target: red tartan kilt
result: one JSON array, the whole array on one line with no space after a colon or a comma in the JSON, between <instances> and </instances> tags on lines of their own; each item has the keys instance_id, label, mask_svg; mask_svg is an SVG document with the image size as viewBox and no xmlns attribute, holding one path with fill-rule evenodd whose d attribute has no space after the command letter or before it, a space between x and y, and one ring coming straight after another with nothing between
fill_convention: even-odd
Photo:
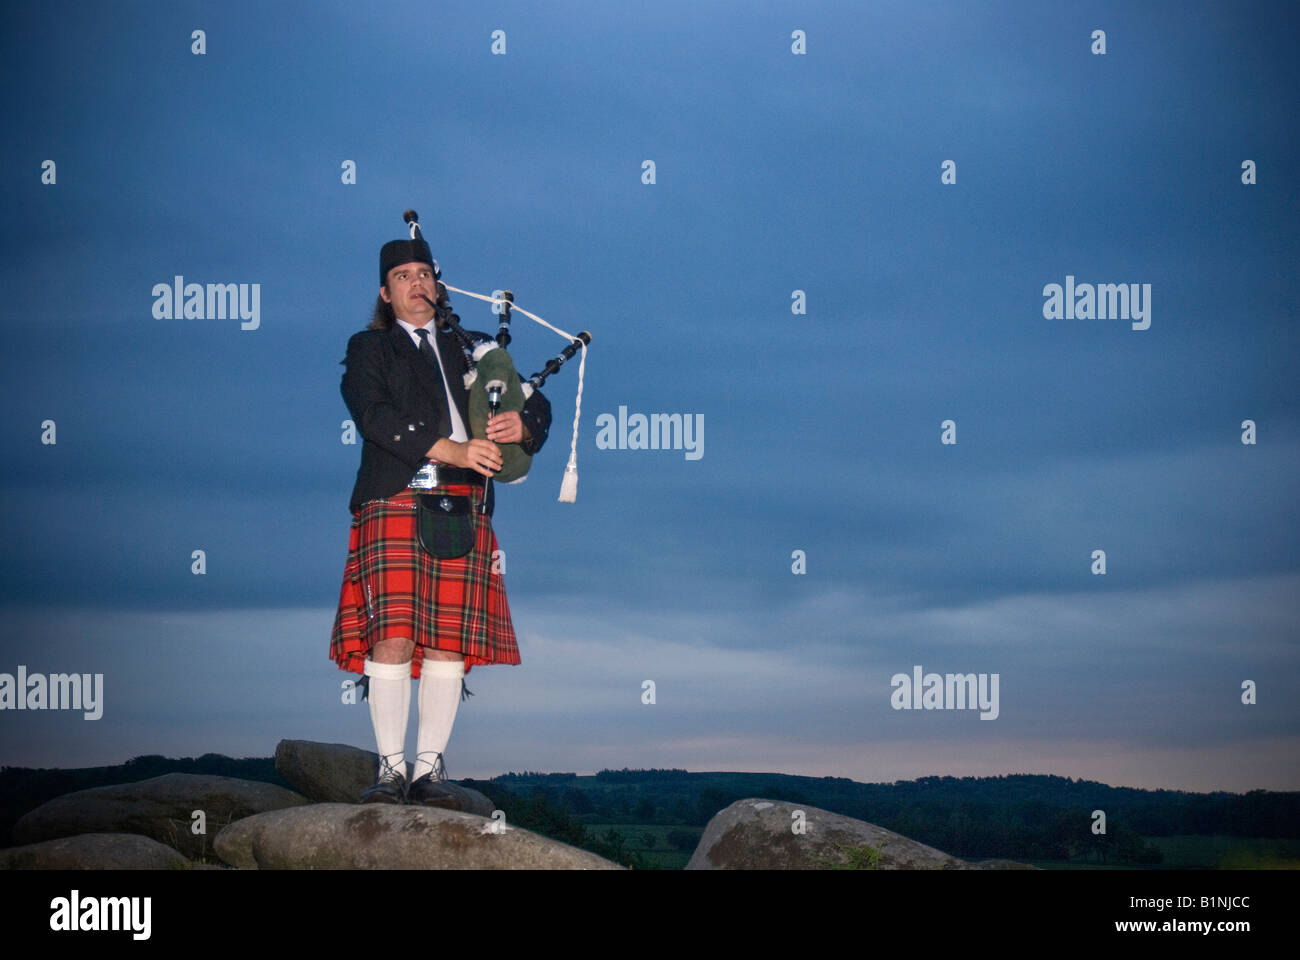
<instances>
[{"instance_id":1,"label":"red tartan kilt","mask_svg":"<svg viewBox=\"0 0 1300 960\"><path fill-rule=\"evenodd\" d=\"M376 642L394 637L415 640L411 674L418 677L426 648L463 653L467 672L477 664L519 664L520 657L501 574L492 572L492 553L499 548L489 518L475 514L476 545L466 557L438 561L419 548L415 495L405 491L385 499L365 503L352 519L348 554L329 654L342 670L361 673L367 653ZM483 492L483 487L453 486L438 489L452 495L472 494L475 508Z\"/></svg>"}]
</instances>

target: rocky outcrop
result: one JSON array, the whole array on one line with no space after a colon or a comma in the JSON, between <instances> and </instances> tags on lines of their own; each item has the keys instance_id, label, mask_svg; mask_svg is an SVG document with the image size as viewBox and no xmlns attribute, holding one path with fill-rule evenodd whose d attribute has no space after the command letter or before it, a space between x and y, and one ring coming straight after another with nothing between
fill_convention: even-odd
<instances>
[{"instance_id":1,"label":"rocky outcrop","mask_svg":"<svg viewBox=\"0 0 1300 960\"><path fill-rule=\"evenodd\" d=\"M91 833L0 850L0 869L92 870L96 869L131 870L186 869L191 863L173 848L145 836L123 833Z\"/></svg>"},{"instance_id":2,"label":"rocky outcrop","mask_svg":"<svg viewBox=\"0 0 1300 960\"><path fill-rule=\"evenodd\" d=\"M274 757L276 771L300 793L316 803L356 803L362 791L375 782L378 764L377 754L349 745L285 739L277 744Z\"/></svg>"},{"instance_id":3,"label":"rocky outcrop","mask_svg":"<svg viewBox=\"0 0 1300 960\"><path fill-rule=\"evenodd\" d=\"M319 804L255 815L224 828L214 841L217 855L236 867L268 869L622 869L616 864L590 853L483 816L428 807L379 804Z\"/></svg>"},{"instance_id":4,"label":"rocky outcrop","mask_svg":"<svg viewBox=\"0 0 1300 960\"><path fill-rule=\"evenodd\" d=\"M357 803L362 792L376 781L378 766L377 753L342 744L331 744L300 740L281 740L275 749L275 769L304 796L317 803ZM462 800L462 811L490 818L495 805L483 794L449 780L445 785ZM407 774L409 779L412 766L408 764Z\"/></svg>"},{"instance_id":5,"label":"rocky outcrop","mask_svg":"<svg viewBox=\"0 0 1300 960\"><path fill-rule=\"evenodd\" d=\"M212 853L212 838L228 823L259 813L307 804L308 799L275 785L227 777L173 773L148 780L82 790L53 799L22 816L13 827L13 840L20 845L86 834L122 833L143 835L173 848L189 859L200 859ZM195 826L202 822L203 832L195 832ZM195 811L202 811L202 819L195 816Z\"/></svg>"},{"instance_id":6,"label":"rocky outcrop","mask_svg":"<svg viewBox=\"0 0 1300 960\"><path fill-rule=\"evenodd\" d=\"M735 802L715 815L706 827L686 869L803 869L952 870L1012 868L1010 861L990 861L991 866L972 864L873 824L806 805L760 799L746 799Z\"/></svg>"}]
</instances>

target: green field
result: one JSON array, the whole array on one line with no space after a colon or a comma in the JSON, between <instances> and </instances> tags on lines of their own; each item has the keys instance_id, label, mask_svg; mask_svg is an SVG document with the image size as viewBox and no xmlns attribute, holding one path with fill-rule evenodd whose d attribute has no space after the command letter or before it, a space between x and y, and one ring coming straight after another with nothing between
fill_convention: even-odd
<instances>
[{"instance_id":1,"label":"green field","mask_svg":"<svg viewBox=\"0 0 1300 960\"><path fill-rule=\"evenodd\" d=\"M1160 849L1164 857L1161 867L1179 869L1300 869L1300 839L1245 838L1224 836L1171 836L1145 838L1149 844Z\"/></svg>"},{"instance_id":2,"label":"green field","mask_svg":"<svg viewBox=\"0 0 1300 960\"><path fill-rule=\"evenodd\" d=\"M644 857L652 869L675 870L683 869L689 860L692 851L680 851L670 846L667 840L668 834L674 831L690 831L698 837L703 832L702 828L677 826L626 824L584 823L589 837L600 837L611 829L623 836L628 851L637 853ZM644 838L648 835L655 837L653 845L647 845Z\"/></svg>"},{"instance_id":3,"label":"green field","mask_svg":"<svg viewBox=\"0 0 1300 960\"><path fill-rule=\"evenodd\" d=\"M1210 869L1300 869L1300 840L1214 836L1182 835L1166 837L1144 837L1145 842L1161 851L1164 862L1151 867L1099 864L1089 861L1028 861L1043 870Z\"/></svg>"}]
</instances>

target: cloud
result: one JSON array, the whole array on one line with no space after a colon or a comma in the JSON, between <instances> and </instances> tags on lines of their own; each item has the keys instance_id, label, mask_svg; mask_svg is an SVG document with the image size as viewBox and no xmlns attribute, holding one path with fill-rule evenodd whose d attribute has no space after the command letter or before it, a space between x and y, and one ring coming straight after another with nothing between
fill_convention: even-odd
<instances>
[{"instance_id":1,"label":"cloud","mask_svg":"<svg viewBox=\"0 0 1300 960\"><path fill-rule=\"evenodd\" d=\"M674 766L695 769L747 769L880 780L935 774L1047 772L1140 786L1294 789L1300 778L1291 759L1300 702L1299 675L1286 610L1300 577L1284 576L1097 593L1019 596L940 607L835 591L764 611L718 610L711 614L570 598L515 606L524 664L518 668L478 668L468 678L475 696L461 709L448 757L460 776L486 776L512 769L593 771L605 766ZM52 713L10 713L4 764L62 766L113 763L141 753L269 755L281 737L372 744L367 707L341 703L341 674L326 658L331 609L227 610L204 613L10 609L0 668L105 673L105 717L94 723ZM890 708L890 677L920 664L925 671L1000 674L999 719L983 722L974 711L897 711ZM1260 685L1258 705L1240 703L1240 683L1248 678ZM655 704L641 702L646 680L654 682ZM1236 640L1253 638L1246 654Z\"/></svg>"}]
</instances>

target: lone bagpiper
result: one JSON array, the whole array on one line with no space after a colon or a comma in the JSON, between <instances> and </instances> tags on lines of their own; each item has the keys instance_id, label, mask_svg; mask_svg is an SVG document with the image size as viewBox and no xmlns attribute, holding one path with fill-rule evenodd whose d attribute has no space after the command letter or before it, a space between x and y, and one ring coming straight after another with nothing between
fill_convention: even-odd
<instances>
[{"instance_id":1,"label":"lone bagpiper","mask_svg":"<svg viewBox=\"0 0 1300 960\"><path fill-rule=\"evenodd\" d=\"M550 403L535 389L518 412L499 412L487 420L486 438L471 439L466 356L444 320L450 312L439 270L412 211L406 212L412 239L387 242L380 251L380 290L369 328L350 337L340 391L363 440L360 466L348 508L352 513L348 555L329 654L342 670L363 674L380 761L377 782L362 794L360 802L413 803L459 809L459 800L447 786L443 759L468 673L476 665L520 663L491 521L493 490L484 482L502 467L502 444L517 444L526 455L539 451L551 423ZM408 786L405 746L413 676L419 679L417 744L413 771Z\"/></svg>"}]
</instances>

